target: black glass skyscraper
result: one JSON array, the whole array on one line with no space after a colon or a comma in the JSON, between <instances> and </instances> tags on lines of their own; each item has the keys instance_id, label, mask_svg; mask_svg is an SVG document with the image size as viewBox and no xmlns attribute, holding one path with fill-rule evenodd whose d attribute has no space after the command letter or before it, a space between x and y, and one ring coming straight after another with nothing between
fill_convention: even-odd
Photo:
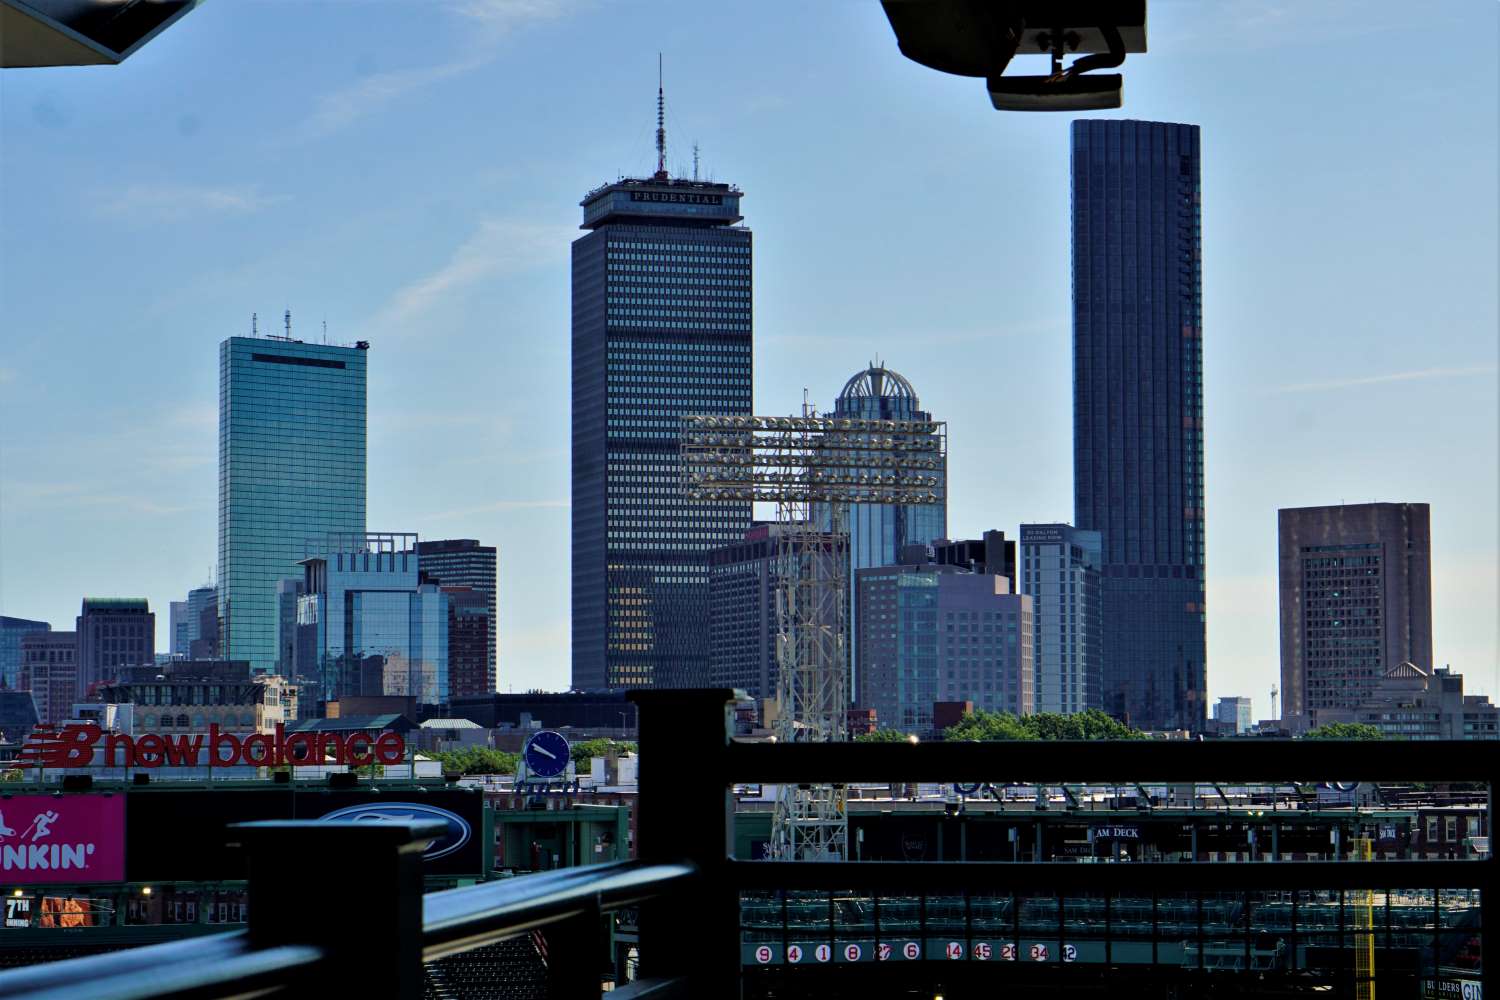
<instances>
[{"instance_id":1,"label":"black glass skyscraper","mask_svg":"<svg viewBox=\"0 0 1500 1000\"><path fill-rule=\"evenodd\" d=\"M1198 126L1130 121L1075 121L1072 129L1075 524L1102 533L1102 672L1104 709L1142 728L1200 728L1206 713L1206 632L1204 602L1204 527L1200 190L1200 150Z\"/></svg>"},{"instance_id":2,"label":"black glass skyscraper","mask_svg":"<svg viewBox=\"0 0 1500 1000\"><path fill-rule=\"evenodd\" d=\"M585 234L572 246L572 685L581 691L708 683L708 551L742 538L752 514L748 503L687 501L679 483L679 418L684 414L751 415L751 232L738 225L740 191L732 185L671 178L660 169L651 179L626 179L592 191L583 201Z\"/></svg>"}]
</instances>

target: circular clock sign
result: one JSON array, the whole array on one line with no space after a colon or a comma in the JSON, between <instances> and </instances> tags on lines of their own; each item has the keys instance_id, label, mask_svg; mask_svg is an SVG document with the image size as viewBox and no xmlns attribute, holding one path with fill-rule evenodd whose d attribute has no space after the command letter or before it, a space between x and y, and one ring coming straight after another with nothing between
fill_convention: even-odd
<instances>
[{"instance_id":1,"label":"circular clock sign","mask_svg":"<svg viewBox=\"0 0 1500 1000\"><path fill-rule=\"evenodd\" d=\"M553 777L563 774L570 760L570 748L567 739L559 733L551 730L543 730L530 737L525 746L523 754L527 768L531 773L540 777Z\"/></svg>"}]
</instances>

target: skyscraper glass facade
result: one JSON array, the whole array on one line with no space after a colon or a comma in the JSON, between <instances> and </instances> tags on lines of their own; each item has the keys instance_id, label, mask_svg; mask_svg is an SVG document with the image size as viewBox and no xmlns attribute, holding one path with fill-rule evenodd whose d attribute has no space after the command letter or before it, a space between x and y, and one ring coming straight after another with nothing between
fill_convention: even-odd
<instances>
[{"instance_id":1,"label":"skyscraper glass facade","mask_svg":"<svg viewBox=\"0 0 1500 1000\"><path fill-rule=\"evenodd\" d=\"M929 544L946 536L946 488L939 504L894 505L890 504L849 504L846 523L850 539L850 635L858 635L860 610L856 586L858 570L896 564L903 546ZM933 420L930 413L921 409L919 399L911 383L901 375L880 365L872 364L849 379L835 400L834 415L851 418L889 420ZM851 644L851 696L858 699L862 673L857 663L862 646L857 642ZM826 531L833 527L832 512L822 506L816 515ZM883 470L871 468L870 472L878 474ZM943 472L946 487L946 467Z\"/></svg>"},{"instance_id":2,"label":"skyscraper glass facade","mask_svg":"<svg viewBox=\"0 0 1500 1000\"><path fill-rule=\"evenodd\" d=\"M855 701L860 708L875 709L878 725L924 736L934 734L933 707L937 701L971 701L976 709L1026 715L1034 711L1032 598L1010 592L1010 580L1000 575L968 572L958 567L927 563L864 569L856 577L859 617L855 640L859 646L860 692Z\"/></svg>"},{"instance_id":3,"label":"skyscraper glass facade","mask_svg":"<svg viewBox=\"0 0 1500 1000\"><path fill-rule=\"evenodd\" d=\"M0 687L11 689L17 688L22 665L21 644L21 636L34 632L45 632L51 629L51 623L6 616L0 616Z\"/></svg>"},{"instance_id":4,"label":"skyscraper glass facade","mask_svg":"<svg viewBox=\"0 0 1500 1000\"><path fill-rule=\"evenodd\" d=\"M1074 121L1072 129L1072 191L1074 326L1074 460L1075 526L1102 535L1103 708L1117 717L1141 728L1202 728L1206 707L1206 633L1204 599L1204 533L1200 153L1198 126L1131 121Z\"/></svg>"},{"instance_id":5,"label":"skyscraper glass facade","mask_svg":"<svg viewBox=\"0 0 1500 1000\"><path fill-rule=\"evenodd\" d=\"M1100 565L1101 545L1099 532L1083 531L1064 524L1021 524L1020 590L1033 598L1035 629L1034 661L1038 711L1068 714L1101 707Z\"/></svg>"},{"instance_id":6,"label":"skyscraper glass facade","mask_svg":"<svg viewBox=\"0 0 1500 1000\"><path fill-rule=\"evenodd\" d=\"M220 656L249 661L256 672L276 671L278 659L278 581L301 576L307 541L334 532L364 533L366 512L366 349L305 343L284 339L233 337L220 344L219 495L219 616L222 630Z\"/></svg>"},{"instance_id":7,"label":"skyscraper glass facade","mask_svg":"<svg viewBox=\"0 0 1500 1000\"><path fill-rule=\"evenodd\" d=\"M331 535L317 554L304 561L304 595L299 598L298 623L313 629L315 654L322 678L322 696L326 702L355 696L391 696L415 698L420 704L443 704L448 699L448 599L435 584L420 584L414 535L399 534Z\"/></svg>"},{"instance_id":8,"label":"skyscraper glass facade","mask_svg":"<svg viewBox=\"0 0 1500 1000\"><path fill-rule=\"evenodd\" d=\"M627 180L598 189L583 200L586 234L572 246L572 684L581 690L705 684L708 672L708 551L742 538L752 516L749 503L688 501L680 492L680 417L687 414L750 415L752 383L752 232L738 225L740 191L730 185L672 179L660 174L649 180Z\"/></svg>"}]
</instances>

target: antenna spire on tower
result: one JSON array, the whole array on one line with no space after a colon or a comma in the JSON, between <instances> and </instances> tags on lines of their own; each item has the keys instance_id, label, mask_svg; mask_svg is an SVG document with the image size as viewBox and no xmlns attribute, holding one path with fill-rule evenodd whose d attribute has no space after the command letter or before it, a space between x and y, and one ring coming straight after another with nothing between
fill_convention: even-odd
<instances>
[{"instance_id":1,"label":"antenna spire on tower","mask_svg":"<svg viewBox=\"0 0 1500 1000\"><path fill-rule=\"evenodd\" d=\"M285 337L287 340L291 340L291 316L290 309L287 308L284 315Z\"/></svg>"},{"instance_id":2,"label":"antenna spire on tower","mask_svg":"<svg viewBox=\"0 0 1500 1000\"><path fill-rule=\"evenodd\" d=\"M693 181L699 180L699 147L696 141L693 145Z\"/></svg>"},{"instance_id":3,"label":"antenna spire on tower","mask_svg":"<svg viewBox=\"0 0 1500 1000\"><path fill-rule=\"evenodd\" d=\"M664 95L662 66L662 54L658 52L658 90L656 144L657 152L657 168L654 178L659 181L668 179L665 167Z\"/></svg>"},{"instance_id":4,"label":"antenna spire on tower","mask_svg":"<svg viewBox=\"0 0 1500 1000\"><path fill-rule=\"evenodd\" d=\"M252 337L258 336L258 318L256 313L252 311Z\"/></svg>"}]
</instances>

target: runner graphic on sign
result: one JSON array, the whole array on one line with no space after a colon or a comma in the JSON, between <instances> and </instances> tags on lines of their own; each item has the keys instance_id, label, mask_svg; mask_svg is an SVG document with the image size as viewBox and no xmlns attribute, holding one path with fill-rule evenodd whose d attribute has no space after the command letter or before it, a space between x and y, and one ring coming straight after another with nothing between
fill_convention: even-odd
<instances>
[{"instance_id":1,"label":"runner graphic on sign","mask_svg":"<svg viewBox=\"0 0 1500 1000\"><path fill-rule=\"evenodd\" d=\"M34 842L50 834L50 825L59 818L59 814L51 810L47 810L42 813L35 815L33 822L34 832L31 838ZM31 828L27 828L29 833Z\"/></svg>"}]
</instances>

